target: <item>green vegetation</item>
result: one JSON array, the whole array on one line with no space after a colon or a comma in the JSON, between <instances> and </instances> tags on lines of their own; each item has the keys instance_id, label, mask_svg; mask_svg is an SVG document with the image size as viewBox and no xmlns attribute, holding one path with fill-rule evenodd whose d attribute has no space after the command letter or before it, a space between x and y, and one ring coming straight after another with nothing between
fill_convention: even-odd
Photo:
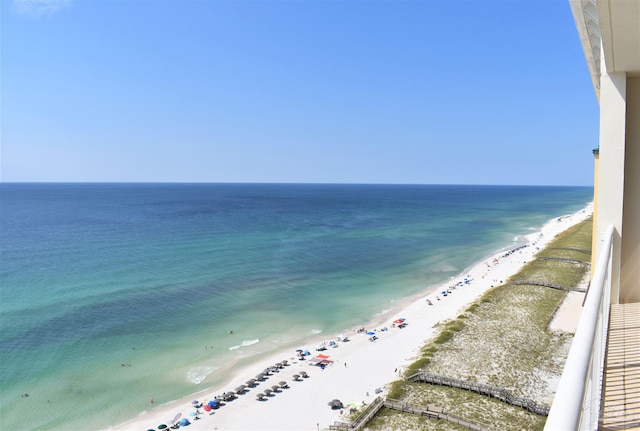
<instances>
[{"instance_id":1,"label":"green vegetation","mask_svg":"<svg viewBox=\"0 0 640 431\"><path fill-rule=\"evenodd\" d=\"M572 335L548 331L549 323L566 294L565 291L529 284L513 284L514 281L534 281L575 288L583 283L589 272L592 220L589 219L565 231L555 239L518 273L504 284L489 291L478 301L470 306L456 319L442 324L439 333L422 348L420 357L406 369L405 377L420 371L502 387L519 396L550 404L554 393L550 383L560 376ZM388 397L419 405L434 404L445 409L447 413L464 419L490 429L503 430L542 430L546 419L516 407L468 391L401 380L392 384ZM367 424L366 430L412 429L417 430L460 430L459 426L443 421L429 420L405 413L384 409Z\"/></svg>"}]
</instances>

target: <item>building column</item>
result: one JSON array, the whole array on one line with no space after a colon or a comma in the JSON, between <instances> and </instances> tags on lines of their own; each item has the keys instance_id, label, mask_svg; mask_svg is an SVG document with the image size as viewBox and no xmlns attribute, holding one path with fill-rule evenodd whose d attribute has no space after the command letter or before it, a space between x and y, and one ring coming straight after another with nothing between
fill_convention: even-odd
<instances>
[{"instance_id":1,"label":"building column","mask_svg":"<svg viewBox=\"0 0 640 431\"><path fill-rule=\"evenodd\" d=\"M614 225L611 289L611 300L613 304L619 303L620 289L621 254L621 243L623 224L624 192L625 180L624 174L625 160L626 120L627 109L626 102L626 90L627 78L625 73L609 73L603 72L600 79L600 125L599 178L597 236L597 247L595 251L599 255L601 251L601 238L609 224Z\"/></svg>"}]
</instances>

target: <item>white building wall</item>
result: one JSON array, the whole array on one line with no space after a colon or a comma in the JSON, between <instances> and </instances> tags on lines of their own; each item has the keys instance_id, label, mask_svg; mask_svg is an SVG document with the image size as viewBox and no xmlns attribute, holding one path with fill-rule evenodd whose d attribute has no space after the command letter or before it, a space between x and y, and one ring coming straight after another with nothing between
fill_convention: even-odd
<instances>
[{"instance_id":1,"label":"white building wall","mask_svg":"<svg viewBox=\"0 0 640 431\"><path fill-rule=\"evenodd\" d=\"M622 229L624 233L621 244L620 303L640 302L640 78L627 78L626 89L626 130L624 176L624 201Z\"/></svg>"}]
</instances>

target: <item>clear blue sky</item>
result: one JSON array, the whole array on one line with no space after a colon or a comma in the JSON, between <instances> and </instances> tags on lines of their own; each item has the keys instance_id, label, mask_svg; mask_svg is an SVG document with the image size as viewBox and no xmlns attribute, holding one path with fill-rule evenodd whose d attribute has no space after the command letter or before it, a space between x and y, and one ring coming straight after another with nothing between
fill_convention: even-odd
<instances>
[{"instance_id":1,"label":"clear blue sky","mask_svg":"<svg viewBox=\"0 0 640 431\"><path fill-rule=\"evenodd\" d=\"M593 185L593 148L598 147L598 105L567 0L439 1L302 1L112 0L1 0L1 181L107 181L386 183Z\"/></svg>"}]
</instances>

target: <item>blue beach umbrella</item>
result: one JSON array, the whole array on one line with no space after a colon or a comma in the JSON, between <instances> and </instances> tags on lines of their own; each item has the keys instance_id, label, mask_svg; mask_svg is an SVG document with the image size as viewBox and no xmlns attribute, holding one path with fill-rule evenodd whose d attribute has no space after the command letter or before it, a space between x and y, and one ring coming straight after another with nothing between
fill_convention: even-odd
<instances>
[{"instance_id":1,"label":"blue beach umbrella","mask_svg":"<svg viewBox=\"0 0 640 431\"><path fill-rule=\"evenodd\" d=\"M370 331L365 334L369 335L375 335L375 332L371 331Z\"/></svg>"}]
</instances>

